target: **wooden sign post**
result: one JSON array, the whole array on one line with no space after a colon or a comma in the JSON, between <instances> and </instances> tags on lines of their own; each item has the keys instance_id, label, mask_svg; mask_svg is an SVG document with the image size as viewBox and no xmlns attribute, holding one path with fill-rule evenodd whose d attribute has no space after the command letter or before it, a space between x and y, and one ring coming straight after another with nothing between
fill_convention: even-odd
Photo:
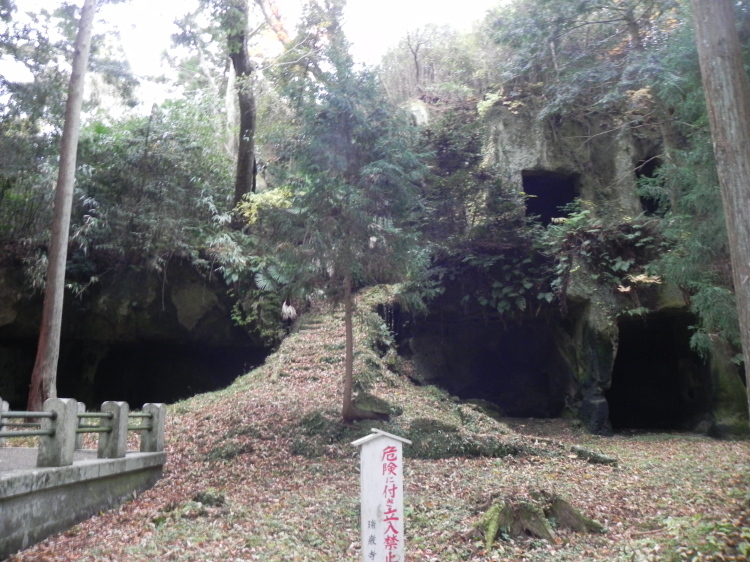
<instances>
[{"instance_id":1,"label":"wooden sign post","mask_svg":"<svg viewBox=\"0 0 750 562\"><path fill-rule=\"evenodd\" d=\"M351 443L360 448L361 509L361 528L362 562L405 562L404 550L403 467L402 444L412 444L409 440L373 428L371 434Z\"/></svg>"}]
</instances>

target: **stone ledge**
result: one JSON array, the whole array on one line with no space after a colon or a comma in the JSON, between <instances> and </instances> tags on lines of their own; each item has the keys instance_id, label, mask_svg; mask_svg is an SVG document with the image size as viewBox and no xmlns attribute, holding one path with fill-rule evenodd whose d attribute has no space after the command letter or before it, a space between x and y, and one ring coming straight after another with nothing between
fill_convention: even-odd
<instances>
[{"instance_id":1,"label":"stone ledge","mask_svg":"<svg viewBox=\"0 0 750 562\"><path fill-rule=\"evenodd\" d=\"M96 459L76 461L73 465L65 467L23 469L4 472L0 473L0 501L14 496L31 493L45 489L115 475L126 472L131 472L163 465L166 461L166 452L152 453L128 452L125 458L115 459Z\"/></svg>"},{"instance_id":2,"label":"stone ledge","mask_svg":"<svg viewBox=\"0 0 750 562\"><path fill-rule=\"evenodd\" d=\"M147 453L133 452L120 459L93 459L76 461L72 466L49 468L34 468L0 472L0 560L41 541L53 534L64 530L102 511L110 509L134 497L139 493L153 486L161 477L167 453Z\"/></svg>"}]
</instances>

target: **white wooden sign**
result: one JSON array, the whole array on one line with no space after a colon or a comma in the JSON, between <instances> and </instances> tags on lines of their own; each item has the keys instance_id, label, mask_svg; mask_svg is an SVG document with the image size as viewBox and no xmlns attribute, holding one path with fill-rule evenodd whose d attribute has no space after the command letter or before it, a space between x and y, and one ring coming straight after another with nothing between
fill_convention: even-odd
<instances>
[{"instance_id":1,"label":"white wooden sign","mask_svg":"<svg viewBox=\"0 0 750 562\"><path fill-rule=\"evenodd\" d=\"M405 562L405 549L403 499L403 466L402 445L412 443L408 440L374 428L372 434L351 443L360 448L361 519L362 562Z\"/></svg>"}]
</instances>

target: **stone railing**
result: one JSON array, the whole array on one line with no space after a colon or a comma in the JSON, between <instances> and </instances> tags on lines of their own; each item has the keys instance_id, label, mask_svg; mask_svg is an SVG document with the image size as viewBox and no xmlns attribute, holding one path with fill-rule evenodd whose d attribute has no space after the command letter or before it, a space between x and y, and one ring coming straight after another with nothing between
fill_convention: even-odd
<instances>
[{"instance_id":1,"label":"stone railing","mask_svg":"<svg viewBox=\"0 0 750 562\"><path fill-rule=\"evenodd\" d=\"M0 439L6 438L9 444L19 437L38 437L38 447L0 447L0 560L53 534L66 529L91 516L116 506L153 486L161 477L167 454L163 451L166 408L163 404L146 404L141 412L131 413L125 402L104 402L99 412L85 412L85 406L74 399L55 399L45 401L42 412L23 412L9 411L8 404L0 399ZM80 450L84 434L98 434L98 450ZM140 451L127 451L128 431L140 433Z\"/></svg>"},{"instance_id":2,"label":"stone railing","mask_svg":"<svg viewBox=\"0 0 750 562\"><path fill-rule=\"evenodd\" d=\"M73 399L53 398L45 401L42 412L9 411L8 403L0 399L0 446L3 438L39 437L37 467L62 467L72 465L75 450L81 448L83 433L99 433L97 458L104 459L114 459L126 457L128 431L139 432L141 436L140 451L146 453L162 452L164 448L164 432L166 413L166 405L149 403L144 405L142 412L130 413L128 403L109 401L102 404L100 412L86 412L84 404Z\"/></svg>"}]
</instances>

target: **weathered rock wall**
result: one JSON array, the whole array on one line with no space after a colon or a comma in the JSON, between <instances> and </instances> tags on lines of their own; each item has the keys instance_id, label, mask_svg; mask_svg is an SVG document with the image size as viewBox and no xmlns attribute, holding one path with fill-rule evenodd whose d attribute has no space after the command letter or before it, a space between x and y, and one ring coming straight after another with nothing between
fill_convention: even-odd
<instances>
[{"instance_id":1,"label":"weathered rock wall","mask_svg":"<svg viewBox=\"0 0 750 562\"><path fill-rule=\"evenodd\" d=\"M579 121L555 119L538 119L534 101L530 100L512 105L512 109L502 105L495 106L487 116L487 136L485 146L485 164L498 167L506 172L517 189L522 190L522 172L527 171L545 171L578 177L578 196L593 203L598 214L619 218L638 216L643 210L636 189L636 169L638 162L652 156L658 145L658 140L637 135L627 124L617 124L595 113Z\"/></svg>"},{"instance_id":2,"label":"weathered rock wall","mask_svg":"<svg viewBox=\"0 0 750 562\"><path fill-rule=\"evenodd\" d=\"M514 323L487 319L493 314L479 309L467 310L461 303L465 296L480 290L464 278L460 290L450 290L434 302L428 319L414 324L411 347L421 382L441 385L462 398L493 400L505 414L535 416L576 415L592 433L612 433L611 401L617 405L616 423L636 424L639 411L643 419L653 419L659 427L719 432L747 424L744 387L736 367L728 361L729 350L716 348L710 360L703 360L689 349L689 309L681 292L659 284L643 289L639 306L645 309L643 324L627 322L634 302L593 281L595 273L582 264L573 264L565 311L528 315ZM497 104L485 115L485 166L498 170L508 180L506 190L524 191L524 178L531 173L552 173L576 179L576 196L589 202L594 215L619 225L645 211L637 192L637 167L660 152L658 136L591 113L577 120L539 119L532 98ZM661 348L654 350L647 340L651 323L663 326L667 334L659 334ZM638 380L640 370L665 379L639 387L627 382ZM628 347L620 349L621 330L627 323ZM622 354L644 354L659 353L634 362ZM640 330L646 334L643 339L629 333ZM622 416L622 409L633 411L633 417Z\"/></svg>"},{"instance_id":3,"label":"weathered rock wall","mask_svg":"<svg viewBox=\"0 0 750 562\"><path fill-rule=\"evenodd\" d=\"M125 267L110 272L78 298L66 292L57 390L87 403L99 403L108 399L124 400L137 405L143 402L167 402L202 391L223 386L263 359L267 353L267 344L249 330L238 327L232 319L233 301L221 280L201 274L185 262L173 261L160 273ZM23 406L33 365L41 317L42 296L28 293L20 268L6 267L0 270L0 394L17 406Z\"/></svg>"}]
</instances>

